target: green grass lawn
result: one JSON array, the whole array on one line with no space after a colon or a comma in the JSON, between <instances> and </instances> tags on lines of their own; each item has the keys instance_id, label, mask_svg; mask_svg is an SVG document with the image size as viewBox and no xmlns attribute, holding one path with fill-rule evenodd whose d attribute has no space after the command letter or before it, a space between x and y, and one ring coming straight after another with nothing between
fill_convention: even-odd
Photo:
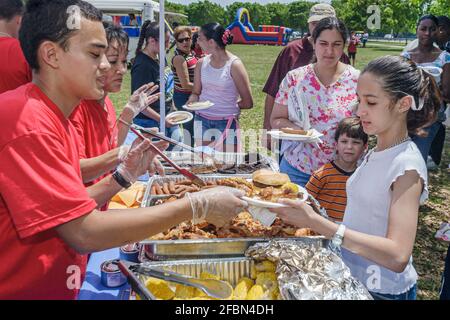
<instances>
[{"instance_id":1,"label":"green grass lawn","mask_svg":"<svg viewBox=\"0 0 450 320\"><path fill-rule=\"evenodd\" d=\"M450 186L449 169L450 157L449 153L450 143L450 137L449 130L447 130L447 140L442 162L438 170L430 172L430 198L426 205L421 208L416 244L413 253L414 263L419 274L418 299L437 299L441 274L443 269L443 259L446 246L434 240L434 234L442 221L450 219ZM245 65L249 74L255 106L250 110L243 110L241 118L241 125L243 129L261 129L263 124L265 95L262 90L274 62L282 47L264 46L231 45L229 50L240 57ZM356 68L362 70L367 63L377 57L390 54L398 56L402 50L390 47L371 46L369 41L366 48L359 48L356 58ZM122 92L110 95L118 113L122 110L130 93L130 74L126 74Z\"/></svg>"}]
</instances>

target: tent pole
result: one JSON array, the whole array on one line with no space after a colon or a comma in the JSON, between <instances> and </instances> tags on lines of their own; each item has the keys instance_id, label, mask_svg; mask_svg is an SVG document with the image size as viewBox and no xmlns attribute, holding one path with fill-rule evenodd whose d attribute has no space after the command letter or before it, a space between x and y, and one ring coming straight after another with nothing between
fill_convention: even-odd
<instances>
[{"instance_id":1,"label":"tent pole","mask_svg":"<svg viewBox=\"0 0 450 320\"><path fill-rule=\"evenodd\" d=\"M165 96L165 62L166 58L165 37L165 6L164 0L159 0L159 51L160 80L160 131L165 135L165 119L166 115L165 104L166 97Z\"/></svg>"}]
</instances>

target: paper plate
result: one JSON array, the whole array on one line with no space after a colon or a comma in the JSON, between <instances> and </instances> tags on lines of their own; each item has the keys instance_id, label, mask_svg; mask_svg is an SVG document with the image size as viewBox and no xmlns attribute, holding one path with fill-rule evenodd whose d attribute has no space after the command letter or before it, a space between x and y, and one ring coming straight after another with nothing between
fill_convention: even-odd
<instances>
[{"instance_id":1,"label":"paper plate","mask_svg":"<svg viewBox=\"0 0 450 320\"><path fill-rule=\"evenodd\" d=\"M283 140L302 141L309 142L307 141L316 142L324 135L319 132L313 129L313 131L311 135L290 134L282 132L283 131L277 130L272 130L268 132L274 139Z\"/></svg>"},{"instance_id":2,"label":"paper plate","mask_svg":"<svg viewBox=\"0 0 450 320\"><path fill-rule=\"evenodd\" d=\"M186 119L175 122L172 123L177 124L183 124L189 122L193 119L193 114L185 111L175 111L166 116L166 120L169 120L178 115L182 115L187 117Z\"/></svg>"},{"instance_id":3,"label":"paper plate","mask_svg":"<svg viewBox=\"0 0 450 320\"><path fill-rule=\"evenodd\" d=\"M214 103L207 101L203 102L195 102L189 105L183 105L182 108L186 110L192 111L196 111L203 110L207 109L215 105L214 104ZM195 106L196 103L206 103L206 104L199 106Z\"/></svg>"},{"instance_id":4,"label":"paper plate","mask_svg":"<svg viewBox=\"0 0 450 320\"><path fill-rule=\"evenodd\" d=\"M279 203L277 203L266 201L253 198L248 198L250 197L243 196L242 199L243 200L247 202L248 204L256 207L269 208L282 208L287 207L289 206Z\"/></svg>"},{"instance_id":5,"label":"paper plate","mask_svg":"<svg viewBox=\"0 0 450 320\"><path fill-rule=\"evenodd\" d=\"M251 198L245 196L241 198L248 203L250 205L257 206L255 207L270 208L281 208L288 207L287 205L279 203L276 203L255 198ZM305 202L308 198L308 193L306 189L302 187L297 185L299 189L299 193L300 191L303 195L303 198L296 199Z\"/></svg>"}]
</instances>

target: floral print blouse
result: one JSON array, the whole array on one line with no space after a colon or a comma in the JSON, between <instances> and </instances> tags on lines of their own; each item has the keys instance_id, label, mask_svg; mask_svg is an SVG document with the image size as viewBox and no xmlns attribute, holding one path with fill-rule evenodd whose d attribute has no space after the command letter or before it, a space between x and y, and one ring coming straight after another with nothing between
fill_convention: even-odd
<instances>
[{"instance_id":1,"label":"floral print blouse","mask_svg":"<svg viewBox=\"0 0 450 320\"><path fill-rule=\"evenodd\" d=\"M334 137L339 121L347 117L354 115L356 111L357 101L356 90L359 71L349 65L341 75L336 82L328 86L324 86L317 77L314 71L313 63L290 71L283 80L278 91L275 101L282 108L288 108L289 114L289 120L294 121L296 120L291 118L293 106L288 101L290 96L296 93L301 96L304 106L309 114L309 122L311 127L322 133L324 137L321 137L322 143L318 144L284 140L282 146L282 152L287 162L300 171L307 174L311 174L325 164L334 159L336 146L336 142Z\"/></svg>"}]
</instances>

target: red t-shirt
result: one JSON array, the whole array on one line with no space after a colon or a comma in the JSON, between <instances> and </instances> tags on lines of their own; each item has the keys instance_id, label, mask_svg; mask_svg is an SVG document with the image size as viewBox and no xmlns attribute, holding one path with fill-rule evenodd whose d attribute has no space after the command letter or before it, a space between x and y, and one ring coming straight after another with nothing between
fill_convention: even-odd
<instances>
[{"instance_id":1,"label":"red t-shirt","mask_svg":"<svg viewBox=\"0 0 450 320\"><path fill-rule=\"evenodd\" d=\"M93 100L83 100L75 109L69 118L76 130L80 154L81 159L93 158L101 155L117 147L118 143L118 131L116 119L115 109L110 99L106 97L104 106ZM102 176L87 185L91 185L103 179L106 175Z\"/></svg>"},{"instance_id":2,"label":"red t-shirt","mask_svg":"<svg viewBox=\"0 0 450 320\"><path fill-rule=\"evenodd\" d=\"M31 82L32 78L31 70L24 56L19 42L17 39L9 37L0 37L0 93L15 89L24 84Z\"/></svg>"},{"instance_id":3,"label":"red t-shirt","mask_svg":"<svg viewBox=\"0 0 450 320\"><path fill-rule=\"evenodd\" d=\"M54 228L89 213L97 207L95 201L90 198L82 182L79 164L78 150L75 140L75 130L56 105L35 85L31 83L0 95L0 260L0 299L75 299L85 273L87 256L78 254L59 237Z\"/></svg>"},{"instance_id":4,"label":"red t-shirt","mask_svg":"<svg viewBox=\"0 0 450 320\"><path fill-rule=\"evenodd\" d=\"M291 42L281 51L276 60L266 83L262 91L275 98L278 92L280 84L288 72L294 69L310 64L312 61L314 53L313 47L309 41L307 36L303 38L295 40ZM344 53L340 60L344 63L349 64L350 62L347 55Z\"/></svg>"}]
</instances>

